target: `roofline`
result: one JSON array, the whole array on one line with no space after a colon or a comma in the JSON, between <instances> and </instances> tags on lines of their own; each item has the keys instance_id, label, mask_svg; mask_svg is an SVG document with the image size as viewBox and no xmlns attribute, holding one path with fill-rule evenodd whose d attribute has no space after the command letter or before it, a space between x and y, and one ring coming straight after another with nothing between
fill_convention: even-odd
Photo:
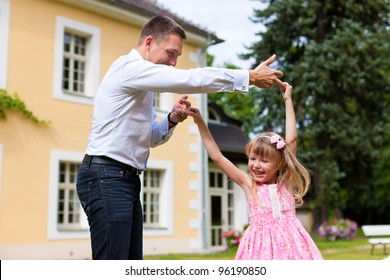
<instances>
[{"instance_id":1,"label":"roofline","mask_svg":"<svg viewBox=\"0 0 390 280\"><path fill-rule=\"evenodd\" d=\"M141 10L138 8L131 9L133 8L129 5L120 5L117 3L105 1L107 2L92 0L56 0L56 1L86 10L91 11L97 14L105 16L125 23L129 23L137 26L141 28L150 18L150 17L156 15L145 10L143 15L140 14ZM225 41L221 39L216 36L216 35L200 29L198 27L198 34L192 31L196 27L192 27L187 24L180 23L186 31L187 35L187 41L194 44L198 45L205 49L211 45L217 44ZM200 32L204 33L205 36L199 35Z\"/></svg>"}]
</instances>

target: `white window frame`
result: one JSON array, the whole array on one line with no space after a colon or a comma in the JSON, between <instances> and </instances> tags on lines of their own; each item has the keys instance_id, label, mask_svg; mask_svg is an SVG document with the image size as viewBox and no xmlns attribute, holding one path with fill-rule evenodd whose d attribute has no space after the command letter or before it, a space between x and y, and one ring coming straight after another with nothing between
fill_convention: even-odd
<instances>
[{"instance_id":1,"label":"white window frame","mask_svg":"<svg viewBox=\"0 0 390 280\"><path fill-rule=\"evenodd\" d=\"M154 109L157 115L157 116L162 117L166 116L167 112L170 112L172 109L174 102L173 103L174 96L173 94L168 92L163 92L165 93L155 93L153 94L158 95L158 106L154 106Z\"/></svg>"},{"instance_id":2,"label":"white window frame","mask_svg":"<svg viewBox=\"0 0 390 280\"><path fill-rule=\"evenodd\" d=\"M0 0L0 89L7 89L7 73L8 61L9 29L10 7L9 1Z\"/></svg>"},{"instance_id":3,"label":"white window frame","mask_svg":"<svg viewBox=\"0 0 390 280\"><path fill-rule=\"evenodd\" d=\"M94 97L97 91L99 85L100 69L101 37L101 33L100 28L84 23L70 19L61 16L57 16L56 21L55 51L54 68L54 88L53 90L55 99L84 104L93 105ZM62 88L63 70L64 42L64 35L65 31L82 35L88 38L86 49L86 60L87 58L85 73L85 96L80 96L64 93Z\"/></svg>"},{"instance_id":4,"label":"white window frame","mask_svg":"<svg viewBox=\"0 0 390 280\"><path fill-rule=\"evenodd\" d=\"M144 236L166 236L173 235L173 162L169 161L148 159L148 169L157 169L162 171L161 174L163 175L160 179L161 192L160 195L160 223L161 227L157 228L144 228ZM143 204L143 191L141 191L141 201ZM143 173L140 178L143 185Z\"/></svg>"},{"instance_id":5,"label":"white window frame","mask_svg":"<svg viewBox=\"0 0 390 280\"><path fill-rule=\"evenodd\" d=\"M89 232L89 228L87 218L83 210L81 208L80 217L80 226L81 226L79 230L59 230L57 221L58 207L58 196L59 184L58 180L59 176L59 165L61 161L81 163L84 153L85 152L78 152L58 150L54 150L51 152L50 169L49 199L48 220L48 239L82 239L90 237Z\"/></svg>"}]
</instances>

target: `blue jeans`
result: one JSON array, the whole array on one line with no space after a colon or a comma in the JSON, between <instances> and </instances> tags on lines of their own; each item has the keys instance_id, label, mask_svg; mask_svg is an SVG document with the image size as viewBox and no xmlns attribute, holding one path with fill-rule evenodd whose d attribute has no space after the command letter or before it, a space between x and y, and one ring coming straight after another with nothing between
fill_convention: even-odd
<instances>
[{"instance_id":1,"label":"blue jeans","mask_svg":"<svg viewBox=\"0 0 390 280\"><path fill-rule=\"evenodd\" d=\"M138 260L143 259L143 245L142 241L143 227L143 219L142 208L140 198L140 191L141 187L140 178L134 171L111 165L90 163L84 163L79 166L77 181L77 192L82 206L88 218L91 238L92 254L92 259L111 260Z\"/></svg>"}]
</instances>

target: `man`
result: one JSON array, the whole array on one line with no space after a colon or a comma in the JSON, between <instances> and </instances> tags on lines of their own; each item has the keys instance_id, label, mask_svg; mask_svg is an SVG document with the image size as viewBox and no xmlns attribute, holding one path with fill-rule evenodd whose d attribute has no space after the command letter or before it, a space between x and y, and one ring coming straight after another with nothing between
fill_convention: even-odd
<instances>
[{"instance_id":1,"label":"man","mask_svg":"<svg viewBox=\"0 0 390 280\"><path fill-rule=\"evenodd\" d=\"M161 121L157 122L153 106L154 93L168 92L179 93L243 92L247 92L250 84L262 88L269 88L276 84L284 86L279 79L284 73L267 67L276 59L275 55L252 70L233 70L213 68L200 68L189 70L174 69L177 59L182 53L183 41L187 38L184 29L169 17L157 16L149 20L142 29L137 47L128 54L120 57L112 64L102 81L96 96L91 130L85 157L78 171L77 184L77 191L81 203L89 221L93 259L142 259L142 236L143 220L140 193L141 184L139 176L146 167L150 147L155 147L168 141L174 130L174 126L187 118L191 104L188 99L188 95L184 95L174 106L171 112Z\"/></svg>"}]
</instances>

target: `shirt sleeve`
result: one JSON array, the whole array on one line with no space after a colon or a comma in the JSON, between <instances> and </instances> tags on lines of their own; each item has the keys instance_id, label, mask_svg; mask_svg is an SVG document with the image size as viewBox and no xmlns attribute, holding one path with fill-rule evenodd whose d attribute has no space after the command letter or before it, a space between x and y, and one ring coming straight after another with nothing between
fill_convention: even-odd
<instances>
[{"instance_id":1,"label":"shirt sleeve","mask_svg":"<svg viewBox=\"0 0 390 280\"><path fill-rule=\"evenodd\" d=\"M163 144L169 140L173 134L174 128L176 127L172 127L170 130L167 117L163 118L159 123L156 118L156 114L154 114L152 125L152 128L150 144L151 147L156 147L162 144Z\"/></svg>"},{"instance_id":2,"label":"shirt sleeve","mask_svg":"<svg viewBox=\"0 0 390 280\"><path fill-rule=\"evenodd\" d=\"M135 89L157 92L169 92L182 94L203 93L230 92L238 92L247 93L249 89L249 70L219 68L209 67L191 69L187 70L174 68L170 66L152 63L142 59L136 59L134 60L126 60L122 66L122 78L123 86Z\"/></svg>"}]
</instances>

